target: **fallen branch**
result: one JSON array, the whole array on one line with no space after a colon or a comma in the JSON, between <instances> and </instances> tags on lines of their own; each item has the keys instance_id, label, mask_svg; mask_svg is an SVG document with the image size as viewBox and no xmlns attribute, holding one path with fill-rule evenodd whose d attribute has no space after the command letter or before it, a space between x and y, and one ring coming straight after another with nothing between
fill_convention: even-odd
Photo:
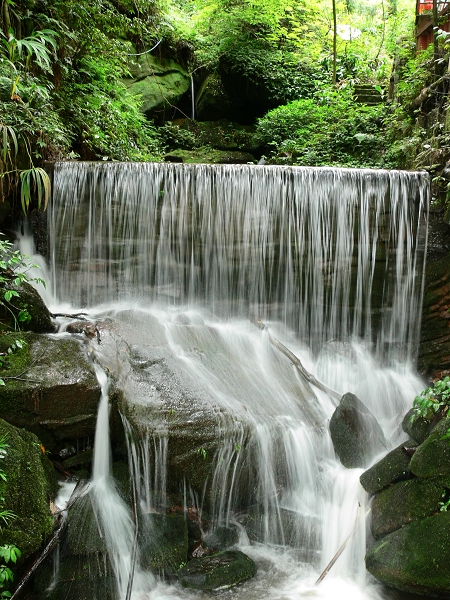
<instances>
[{"instance_id":1,"label":"fallen branch","mask_svg":"<svg viewBox=\"0 0 450 600\"><path fill-rule=\"evenodd\" d=\"M27 572L18 584L10 600L15 600L19 597L20 593L30 578L42 563L48 556L58 542L67 525L67 518L64 512L84 493L85 485L77 484L67 504L67 508L58 513L57 526L52 536L40 554L36 559Z\"/></svg>"},{"instance_id":2,"label":"fallen branch","mask_svg":"<svg viewBox=\"0 0 450 600\"><path fill-rule=\"evenodd\" d=\"M293 364L302 377L315 387L325 392L334 400L340 401L341 395L318 380L310 373L305 369L298 357L294 354L285 346L268 332L267 328L260 319L256 323L260 329L267 331L270 343L286 356ZM337 403L333 401L333 405L337 407Z\"/></svg>"},{"instance_id":3,"label":"fallen branch","mask_svg":"<svg viewBox=\"0 0 450 600\"><path fill-rule=\"evenodd\" d=\"M136 484L133 478L132 490L133 500L133 517L135 530L131 555L130 569L125 600L130 600L133 586L134 575L135 571L137 555L138 537L139 533L138 522L137 501Z\"/></svg>"},{"instance_id":4,"label":"fallen branch","mask_svg":"<svg viewBox=\"0 0 450 600\"><path fill-rule=\"evenodd\" d=\"M359 522L358 521L360 508L361 506L358 501L358 505L355 522L355 525L352 531L340 547L319 577L315 583L317 585L323 581L323 580L336 562L345 549L349 542L352 538L356 532L359 526Z\"/></svg>"}]
</instances>

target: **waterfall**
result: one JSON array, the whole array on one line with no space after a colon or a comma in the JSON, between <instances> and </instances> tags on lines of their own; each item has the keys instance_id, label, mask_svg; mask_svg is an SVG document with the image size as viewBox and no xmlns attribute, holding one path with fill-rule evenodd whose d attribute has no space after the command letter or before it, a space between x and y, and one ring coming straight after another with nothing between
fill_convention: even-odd
<instances>
[{"instance_id":1,"label":"waterfall","mask_svg":"<svg viewBox=\"0 0 450 600\"><path fill-rule=\"evenodd\" d=\"M233 593L243 600L265 597L285 600L313 594L321 598L383 598L364 570L366 497L359 483L360 469L345 469L335 457L327 426L335 406L327 394L309 385L253 322L260 320L299 357L309 372L341 394L353 391L379 420L390 448L401 441L400 420L423 384L413 369L419 334L428 209L428 179L422 173L240 165L228 166L115 163L62 163L55 166L53 201L49 209L50 261L55 302L86 309L93 318L111 318L114 332L131 351L107 351L108 337L96 351L99 359L119 378L130 466L144 520L166 510L167 494L177 486L185 507L207 515L211 527L234 525L240 533L240 544L262 567L260 576ZM142 564L139 571L139 598L191 598L190 593L145 576ZM93 487L110 480L108 443L97 431ZM314 581L358 522L352 541L321 586L313 588ZM130 547L134 529L129 516L120 517ZM99 512L102 498L115 496L108 483L98 496Z\"/></svg>"}]
</instances>

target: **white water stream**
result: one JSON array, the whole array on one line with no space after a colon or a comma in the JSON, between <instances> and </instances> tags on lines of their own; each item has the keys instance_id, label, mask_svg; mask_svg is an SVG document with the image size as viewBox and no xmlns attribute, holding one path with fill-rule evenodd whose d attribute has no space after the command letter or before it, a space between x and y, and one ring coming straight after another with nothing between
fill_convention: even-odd
<instances>
[{"instance_id":1,"label":"white water stream","mask_svg":"<svg viewBox=\"0 0 450 600\"><path fill-rule=\"evenodd\" d=\"M358 481L361 469L345 469L336 458L327 429L334 407L330 397L304 382L288 360L269 343L268 334L251 323L260 317L274 335L299 357L308 371L341 394L351 391L361 399L382 425L389 449L402 441L401 418L423 385L413 369L419 331L428 198L426 177L412 173L240 166L227 167L81 163L56 166L53 202L50 215L52 282L56 304L87 309L92 319L112 318L111 332L102 331L102 343L94 348L98 362L112 370L123 390L130 460L142 514L164 509L173 432L178 418L185 419L182 430L209 433L194 462L213 452L215 465L203 495L189 486L188 476L180 477L179 489L187 504L209 514L215 524L235 524L240 530L240 547L259 564L257 577L223 594L243 600L308 598L367 600L388 597L364 570L366 496ZM125 599L133 549L134 527L130 510L120 498L111 475L108 424L108 381L104 368L97 367L103 393L98 415L92 488L112 559L120 600ZM156 600L206 598L210 596L165 583L142 568L138 555L132 598ZM313 583L355 526L358 531L320 586ZM250 511L259 525L252 533L242 514Z\"/></svg>"}]
</instances>

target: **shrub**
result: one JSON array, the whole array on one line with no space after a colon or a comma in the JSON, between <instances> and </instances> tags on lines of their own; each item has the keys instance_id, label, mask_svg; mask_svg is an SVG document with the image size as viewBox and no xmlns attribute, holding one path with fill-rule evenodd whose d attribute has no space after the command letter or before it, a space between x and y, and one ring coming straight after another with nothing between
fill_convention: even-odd
<instances>
[{"instance_id":1,"label":"shrub","mask_svg":"<svg viewBox=\"0 0 450 600\"><path fill-rule=\"evenodd\" d=\"M300 99L270 111L262 118L258 120L256 138L261 145L273 153L271 157L272 162L306 165L328 165L358 167L372 167L387 166L384 160L383 127L383 106L368 106L356 103L353 99L350 88L338 91L325 87L320 94L316 93L313 99Z\"/></svg>"}]
</instances>

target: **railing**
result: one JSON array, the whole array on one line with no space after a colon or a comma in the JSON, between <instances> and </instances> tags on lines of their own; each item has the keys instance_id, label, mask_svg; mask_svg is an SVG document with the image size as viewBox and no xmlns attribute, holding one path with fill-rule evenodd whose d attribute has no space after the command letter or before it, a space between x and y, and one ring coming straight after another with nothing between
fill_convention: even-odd
<instances>
[{"instance_id":1,"label":"railing","mask_svg":"<svg viewBox=\"0 0 450 600\"><path fill-rule=\"evenodd\" d=\"M418 0L416 6L416 14L419 15L426 13L431 13L433 8L433 2L429 0ZM438 9L438 13L448 12L450 8L450 1L438 1L437 4Z\"/></svg>"}]
</instances>

